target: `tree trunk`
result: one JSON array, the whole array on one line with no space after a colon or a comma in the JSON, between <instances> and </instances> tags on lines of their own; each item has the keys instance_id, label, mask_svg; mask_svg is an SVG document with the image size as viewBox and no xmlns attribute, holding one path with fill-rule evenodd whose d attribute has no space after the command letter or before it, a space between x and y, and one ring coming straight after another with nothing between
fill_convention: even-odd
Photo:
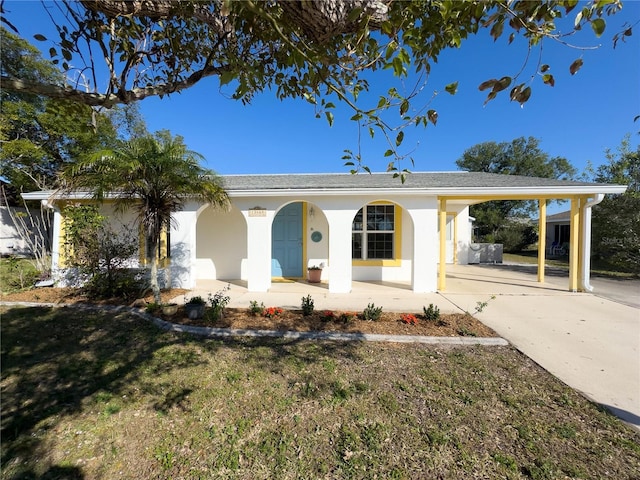
<instances>
[{"instance_id":1,"label":"tree trunk","mask_svg":"<svg viewBox=\"0 0 640 480\"><path fill-rule=\"evenodd\" d=\"M156 254L158 247L158 242L157 238L153 238L155 239L151 239L149 250L151 253L149 257L150 263L150 286L152 290L154 297L154 302L158 304L162 303L161 300L159 283L158 282L158 259Z\"/></svg>"}]
</instances>

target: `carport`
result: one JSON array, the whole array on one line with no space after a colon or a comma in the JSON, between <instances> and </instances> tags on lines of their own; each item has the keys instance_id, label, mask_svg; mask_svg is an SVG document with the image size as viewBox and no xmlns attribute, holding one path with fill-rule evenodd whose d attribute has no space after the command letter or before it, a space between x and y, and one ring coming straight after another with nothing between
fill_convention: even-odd
<instances>
[{"instance_id":1,"label":"carport","mask_svg":"<svg viewBox=\"0 0 640 480\"><path fill-rule=\"evenodd\" d=\"M571 205L570 216L569 278L568 290L572 292L583 291L592 292L590 281L591 225L591 208L601 202L606 194L622 194L627 186L589 183L568 182L528 177L503 176L509 184L478 187L469 187L465 194L438 195L439 247L438 291L446 291L446 271L445 230L447 210L452 204L465 204L469 205L498 200L537 200L539 216L538 223L539 234L537 279L540 284L545 282L546 222L547 202L551 200L569 200Z\"/></svg>"}]
</instances>

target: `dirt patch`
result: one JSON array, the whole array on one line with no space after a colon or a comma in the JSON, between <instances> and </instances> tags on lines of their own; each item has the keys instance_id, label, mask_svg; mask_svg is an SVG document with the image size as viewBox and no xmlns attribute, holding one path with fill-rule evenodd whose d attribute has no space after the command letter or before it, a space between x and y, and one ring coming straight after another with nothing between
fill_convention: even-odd
<instances>
[{"instance_id":1,"label":"dirt patch","mask_svg":"<svg viewBox=\"0 0 640 480\"><path fill-rule=\"evenodd\" d=\"M363 320L361 312L317 310L310 315L304 316L301 310L290 310L274 311L272 315L252 314L249 308L226 308L222 319L213 320L210 308L201 319L188 319L183 306L179 306L177 313L170 316L158 311L153 314L169 322L180 324L221 328L290 331L326 331L399 335L452 336L497 337L494 331L470 315L464 314L443 314L436 320L427 320L421 315L413 315L394 312L383 312L378 321ZM4 301L36 302L60 304L95 303L71 288L47 288L7 294L0 297ZM173 289L161 292L163 302L184 294L187 290ZM110 299L98 303L114 305L125 304L121 299ZM143 300L147 303L154 301L152 295L146 295Z\"/></svg>"},{"instance_id":2,"label":"dirt patch","mask_svg":"<svg viewBox=\"0 0 640 480\"><path fill-rule=\"evenodd\" d=\"M65 304L90 303L109 305L130 305L132 302L126 302L121 298L115 298L100 300L96 300L90 299L79 290L75 288L38 288L5 294L0 292L0 300L10 302L27 302L42 303ZM162 302L167 302L176 297L185 294L189 290L181 289L170 289L161 292ZM153 302L153 295L149 293L143 296L141 300L147 303Z\"/></svg>"}]
</instances>

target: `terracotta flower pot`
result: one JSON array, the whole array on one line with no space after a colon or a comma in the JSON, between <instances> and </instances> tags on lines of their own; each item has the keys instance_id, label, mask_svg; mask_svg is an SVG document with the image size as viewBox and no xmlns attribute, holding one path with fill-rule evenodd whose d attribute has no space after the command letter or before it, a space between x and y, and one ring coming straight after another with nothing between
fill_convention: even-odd
<instances>
[{"instance_id":1,"label":"terracotta flower pot","mask_svg":"<svg viewBox=\"0 0 640 480\"><path fill-rule=\"evenodd\" d=\"M319 283L321 280L322 270L320 269L309 269L308 272L308 279L309 283Z\"/></svg>"}]
</instances>

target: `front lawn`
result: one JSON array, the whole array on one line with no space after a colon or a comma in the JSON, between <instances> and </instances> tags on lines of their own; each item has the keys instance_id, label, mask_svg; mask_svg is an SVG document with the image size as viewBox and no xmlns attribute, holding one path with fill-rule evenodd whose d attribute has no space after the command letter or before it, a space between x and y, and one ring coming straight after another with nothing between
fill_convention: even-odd
<instances>
[{"instance_id":1,"label":"front lawn","mask_svg":"<svg viewBox=\"0 0 640 480\"><path fill-rule=\"evenodd\" d=\"M159 478L338 478L514 478L608 478L625 479L640 478L640 436L614 417L598 408L511 347L453 347L398 344L323 342L262 339L210 340L160 331L147 322L129 314L74 308L2 308L2 479L33 478L134 479Z\"/></svg>"}]
</instances>

